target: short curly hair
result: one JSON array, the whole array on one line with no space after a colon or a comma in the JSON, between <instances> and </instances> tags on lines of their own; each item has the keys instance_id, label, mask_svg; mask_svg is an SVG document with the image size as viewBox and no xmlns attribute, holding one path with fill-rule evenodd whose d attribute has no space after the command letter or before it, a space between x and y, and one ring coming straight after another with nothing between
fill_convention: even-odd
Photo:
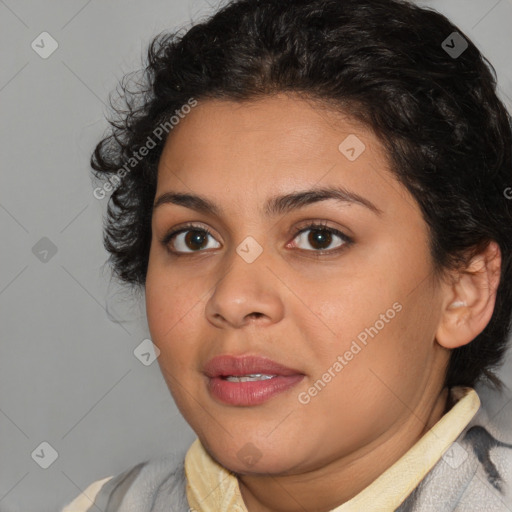
<instances>
[{"instance_id":1,"label":"short curly hair","mask_svg":"<svg viewBox=\"0 0 512 512\"><path fill-rule=\"evenodd\" d=\"M462 31L435 10L419 7L405 0L230 0L211 16L187 29L157 34L149 45L141 79L132 80L137 71L121 79L120 106L114 106L109 131L97 145L90 160L95 177L107 181L104 190L113 190L109 200L103 238L115 278L140 290L145 286L151 240L151 217L156 188L158 163L167 137L157 137L159 127L167 122L167 132L172 136L168 120L192 100L222 99L243 102L282 92L293 93L349 115L371 129L383 143L397 178L417 200L429 229L433 266L439 274L448 269L459 269L494 240L502 252L502 267L495 307L489 324L470 344L452 350L444 384L474 386L480 379L500 390L504 385L495 373L503 361L511 325L512 283L512 210L504 191L510 190L512 165L511 117L497 95L496 70ZM133 156L151 140L153 145L143 158ZM457 41L459 55L449 51Z\"/></svg>"}]
</instances>

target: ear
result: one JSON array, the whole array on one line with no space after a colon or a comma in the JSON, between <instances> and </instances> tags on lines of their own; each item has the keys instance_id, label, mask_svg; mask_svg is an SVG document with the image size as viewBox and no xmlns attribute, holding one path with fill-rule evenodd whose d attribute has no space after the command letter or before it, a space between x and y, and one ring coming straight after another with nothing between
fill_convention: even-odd
<instances>
[{"instance_id":1,"label":"ear","mask_svg":"<svg viewBox=\"0 0 512 512\"><path fill-rule=\"evenodd\" d=\"M497 243L492 240L484 251L473 258L465 269L456 273L452 282L444 285L445 289L445 294L441 316L436 335L437 342L445 348L452 349L468 344L483 331L491 319L494 309L496 294L500 279L501 267L501 252Z\"/></svg>"}]
</instances>

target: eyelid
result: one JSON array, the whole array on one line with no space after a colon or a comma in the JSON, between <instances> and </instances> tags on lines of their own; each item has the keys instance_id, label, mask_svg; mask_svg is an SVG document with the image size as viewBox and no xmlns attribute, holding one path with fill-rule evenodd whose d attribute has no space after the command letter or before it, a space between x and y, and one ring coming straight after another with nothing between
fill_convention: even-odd
<instances>
[{"instance_id":1,"label":"eyelid","mask_svg":"<svg viewBox=\"0 0 512 512\"><path fill-rule=\"evenodd\" d=\"M327 221L324 220L320 221L309 220L306 224L301 227L296 227L293 236L292 241L296 239L298 235L306 231L315 230L325 230L332 233L343 241L342 245L334 249L312 250L298 249L301 251L318 257L332 255L336 255L346 248L354 243L354 239L343 231L329 225Z\"/></svg>"},{"instance_id":2,"label":"eyelid","mask_svg":"<svg viewBox=\"0 0 512 512\"><path fill-rule=\"evenodd\" d=\"M300 233L307 230L316 228L319 229L325 229L337 233L344 238L351 239L351 238L347 233L342 230L330 225L327 220L309 220L294 228L294 238Z\"/></svg>"},{"instance_id":3,"label":"eyelid","mask_svg":"<svg viewBox=\"0 0 512 512\"><path fill-rule=\"evenodd\" d=\"M185 223L185 224L172 229L164 234L164 236L159 240L162 244L166 245L177 235L190 230L194 230L203 231L209 235L213 237L214 236L211 230L207 226L196 224L192 222L190 223ZM194 251L197 252L204 252L202 251Z\"/></svg>"}]
</instances>

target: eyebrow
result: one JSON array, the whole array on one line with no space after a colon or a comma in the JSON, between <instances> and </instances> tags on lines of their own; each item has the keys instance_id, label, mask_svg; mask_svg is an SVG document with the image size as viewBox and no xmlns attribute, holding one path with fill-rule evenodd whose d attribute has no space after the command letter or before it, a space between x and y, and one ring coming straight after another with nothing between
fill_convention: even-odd
<instances>
[{"instance_id":1,"label":"eyebrow","mask_svg":"<svg viewBox=\"0 0 512 512\"><path fill-rule=\"evenodd\" d=\"M331 187L315 188L272 197L268 199L263 210L266 216L270 217L280 215L306 206L318 202L333 199L342 203L353 203L361 205L367 208L377 215L383 214L381 210L377 207L369 200L343 187ZM222 215L224 209L205 197L193 194L168 191L159 196L153 206L153 212L162 205L167 204L176 204L206 214L211 214L218 217Z\"/></svg>"}]
</instances>

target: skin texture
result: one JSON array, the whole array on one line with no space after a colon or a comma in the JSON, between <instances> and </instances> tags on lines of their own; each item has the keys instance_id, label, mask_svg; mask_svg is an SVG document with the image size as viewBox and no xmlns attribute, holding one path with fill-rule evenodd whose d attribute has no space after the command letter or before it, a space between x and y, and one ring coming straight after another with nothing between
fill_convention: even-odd
<instances>
[{"instance_id":1,"label":"skin texture","mask_svg":"<svg viewBox=\"0 0 512 512\"><path fill-rule=\"evenodd\" d=\"M415 201L390 172L386 155L378 139L368 129L342 115L319 108L300 98L281 94L247 103L212 100L200 102L170 134L159 164L156 198L168 191L199 194L218 204L223 213L218 217L174 204L163 204L153 212L151 249L146 285L147 318L153 342L160 348L159 365L180 411L214 459L237 474L248 511L327 511L353 497L396 461L445 413L447 392L442 383L451 348L470 342L485 327L491 316L499 277L500 255L496 243L472 263L473 274L457 274L446 280L435 277L428 247L428 228ZM214 355L263 355L306 374L301 383L258 406L238 407L221 403L210 395L202 368ZM370 201L380 210L379 214L359 204L325 200L273 217L266 217L261 210L268 197L326 185L342 186ZM376 323L397 302L402 308L307 404L299 402L298 395L306 392L350 347L359 334ZM210 230L203 248L185 243L182 234L166 247L159 241L171 230L189 222ZM296 236L294 228L306 226L311 221L321 221L354 239L337 252L344 241L332 233L332 241L315 245L314 229ZM352 162L337 148L349 134L356 134L367 148ZM254 238L264 251L249 265L235 250L248 235ZM236 455L249 442L259 450L260 460L250 466ZM170 248L186 253L179 257L169 252ZM449 307L455 301L465 302L467 306Z\"/></svg>"}]
</instances>

